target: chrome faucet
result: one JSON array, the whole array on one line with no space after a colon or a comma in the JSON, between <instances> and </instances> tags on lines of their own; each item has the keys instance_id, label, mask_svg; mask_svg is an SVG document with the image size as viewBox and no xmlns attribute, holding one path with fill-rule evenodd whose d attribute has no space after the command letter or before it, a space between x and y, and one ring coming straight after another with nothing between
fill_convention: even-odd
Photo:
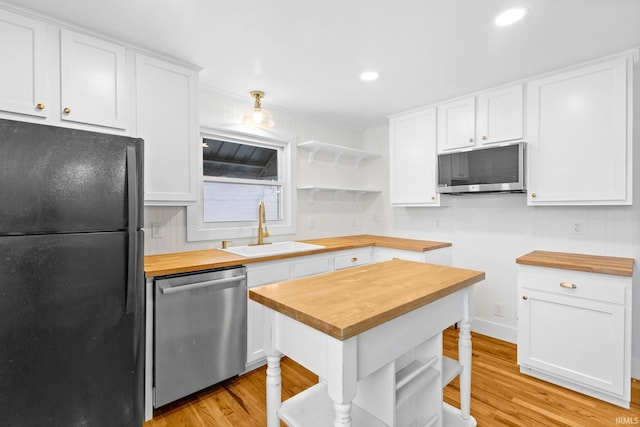
<instances>
[{"instance_id":1,"label":"chrome faucet","mask_svg":"<svg viewBox=\"0 0 640 427\"><path fill-rule=\"evenodd\" d=\"M265 243L264 240L265 237L269 237L269 233L266 224L266 210L265 206L264 201L260 201L258 212L258 241L256 245L261 245L270 244L270 242Z\"/></svg>"}]
</instances>

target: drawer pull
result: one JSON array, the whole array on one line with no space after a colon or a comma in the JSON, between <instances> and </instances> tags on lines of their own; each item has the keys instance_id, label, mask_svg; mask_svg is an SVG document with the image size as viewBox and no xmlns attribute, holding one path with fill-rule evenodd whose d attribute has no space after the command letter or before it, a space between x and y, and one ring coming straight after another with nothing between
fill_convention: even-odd
<instances>
[{"instance_id":1,"label":"drawer pull","mask_svg":"<svg viewBox=\"0 0 640 427\"><path fill-rule=\"evenodd\" d=\"M526 295L521 298L524 300L528 300L528 298Z\"/></svg>"},{"instance_id":2,"label":"drawer pull","mask_svg":"<svg viewBox=\"0 0 640 427\"><path fill-rule=\"evenodd\" d=\"M568 282L562 282L561 281L560 286L564 288L573 289L577 288L577 287L574 283Z\"/></svg>"},{"instance_id":3,"label":"drawer pull","mask_svg":"<svg viewBox=\"0 0 640 427\"><path fill-rule=\"evenodd\" d=\"M351 260L351 262L357 262L358 260L358 258L356 257L352 257Z\"/></svg>"}]
</instances>

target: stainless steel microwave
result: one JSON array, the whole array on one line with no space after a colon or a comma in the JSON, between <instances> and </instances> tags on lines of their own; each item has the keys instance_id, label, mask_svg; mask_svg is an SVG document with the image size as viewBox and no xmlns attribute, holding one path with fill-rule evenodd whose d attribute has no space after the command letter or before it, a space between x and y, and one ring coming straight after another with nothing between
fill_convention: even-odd
<instances>
[{"instance_id":1,"label":"stainless steel microwave","mask_svg":"<svg viewBox=\"0 0 640 427\"><path fill-rule=\"evenodd\" d=\"M438 155L438 183L437 192L442 193L451 193L455 194L483 192L525 192L525 142L518 142L466 150Z\"/></svg>"}]
</instances>

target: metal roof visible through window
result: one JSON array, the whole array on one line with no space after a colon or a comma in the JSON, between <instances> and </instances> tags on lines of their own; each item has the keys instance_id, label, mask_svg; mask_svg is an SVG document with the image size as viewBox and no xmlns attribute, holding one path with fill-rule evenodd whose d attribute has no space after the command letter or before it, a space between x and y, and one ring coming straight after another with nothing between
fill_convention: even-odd
<instances>
[{"instance_id":1,"label":"metal roof visible through window","mask_svg":"<svg viewBox=\"0 0 640 427\"><path fill-rule=\"evenodd\" d=\"M203 175L208 176L263 180L278 180L277 150L268 148L214 139L203 138Z\"/></svg>"}]
</instances>

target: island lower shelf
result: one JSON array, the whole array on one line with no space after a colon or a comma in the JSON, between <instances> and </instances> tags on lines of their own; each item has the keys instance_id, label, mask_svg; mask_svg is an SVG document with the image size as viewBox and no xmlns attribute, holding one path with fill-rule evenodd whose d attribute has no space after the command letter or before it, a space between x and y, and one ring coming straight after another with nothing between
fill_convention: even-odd
<instances>
[{"instance_id":1,"label":"island lower shelf","mask_svg":"<svg viewBox=\"0 0 640 427\"><path fill-rule=\"evenodd\" d=\"M326 384L319 383L285 401L278 412L279 418L290 427L324 427L333 425L334 415L334 409L333 402L329 396ZM355 427L390 427L358 405L354 403L351 408L352 426Z\"/></svg>"}]
</instances>

